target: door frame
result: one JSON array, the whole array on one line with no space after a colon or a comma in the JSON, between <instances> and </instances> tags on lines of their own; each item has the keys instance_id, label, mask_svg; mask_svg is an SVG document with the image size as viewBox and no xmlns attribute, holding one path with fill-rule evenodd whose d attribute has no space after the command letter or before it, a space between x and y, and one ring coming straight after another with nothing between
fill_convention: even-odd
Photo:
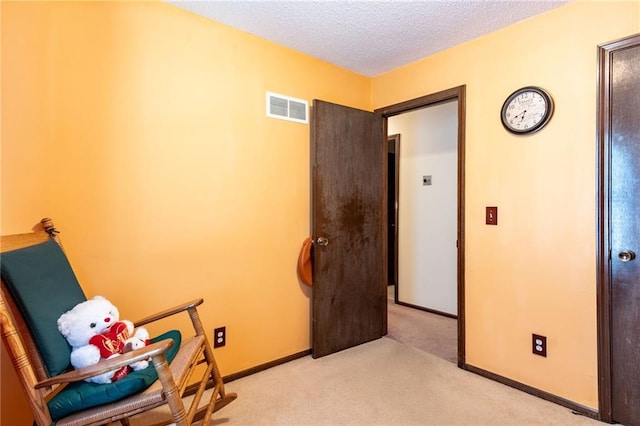
<instances>
[{"instance_id":1,"label":"door frame","mask_svg":"<svg viewBox=\"0 0 640 426\"><path fill-rule=\"evenodd\" d=\"M394 233L393 240L393 271L394 293L394 302L398 304L398 210L399 174L399 157L401 134L387 135L387 148L392 141L394 144L394 160L395 164L394 169L394 196L393 221L394 225L393 229ZM389 170L387 167L387 182L389 182ZM389 222L390 217L387 217L387 222ZM389 251L389 246L387 249L387 254ZM387 188L387 193L388 195L389 188ZM390 241L388 237L386 241ZM386 123L386 117L384 119Z\"/></svg>"},{"instance_id":2,"label":"door frame","mask_svg":"<svg viewBox=\"0 0 640 426\"><path fill-rule=\"evenodd\" d=\"M465 128L466 106L466 84L435 93L377 109L374 112L382 114L385 136L387 132L387 118L414 110L454 100L458 101L458 161L457 228L457 281L458 339L458 368L465 368L466 364L465 349L465 259L465 228L464 224L465 216Z\"/></svg>"},{"instance_id":3,"label":"door frame","mask_svg":"<svg viewBox=\"0 0 640 426\"><path fill-rule=\"evenodd\" d=\"M611 150L611 113L610 108L611 96L611 66L612 53L618 50L640 45L640 33L632 36L603 44L598 46L598 81L597 104L597 167L596 172L598 177L597 188L597 228L596 232L597 304L597 327L599 419L608 423L613 421L612 405L611 324L611 248L609 236L610 232L610 189L609 184L611 173L609 161Z\"/></svg>"}]
</instances>

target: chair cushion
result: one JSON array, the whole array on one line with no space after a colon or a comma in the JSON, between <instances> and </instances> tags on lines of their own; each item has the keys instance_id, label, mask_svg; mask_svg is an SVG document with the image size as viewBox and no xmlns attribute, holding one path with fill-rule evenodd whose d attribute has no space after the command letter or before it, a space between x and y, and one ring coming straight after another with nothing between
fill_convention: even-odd
<instances>
[{"instance_id":1,"label":"chair cushion","mask_svg":"<svg viewBox=\"0 0 640 426\"><path fill-rule=\"evenodd\" d=\"M51 416L54 421L71 414L85 409L119 400L142 391L151 385L158 377L154 367L151 363L147 369L131 372L123 378L115 382L107 384L98 384L81 381L72 383L54 397L48 404ZM175 358L181 343L181 333L176 330L172 330L150 340L155 342L171 338L175 344L164 353L169 363Z\"/></svg>"},{"instance_id":2,"label":"chair cushion","mask_svg":"<svg viewBox=\"0 0 640 426\"><path fill-rule=\"evenodd\" d=\"M1 276L21 312L37 346L50 375L56 375L63 372L69 367L71 349L66 340L57 330L57 320L61 314L71 309L77 304L83 302L86 298L64 253L55 240L51 239L45 242L32 246L3 253L0 259Z\"/></svg>"}]
</instances>

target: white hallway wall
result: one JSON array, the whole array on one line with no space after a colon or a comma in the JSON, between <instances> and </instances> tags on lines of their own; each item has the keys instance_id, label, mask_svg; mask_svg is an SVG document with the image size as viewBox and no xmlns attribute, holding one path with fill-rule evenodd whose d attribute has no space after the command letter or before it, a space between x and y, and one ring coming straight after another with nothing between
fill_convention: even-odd
<instances>
[{"instance_id":1,"label":"white hallway wall","mask_svg":"<svg viewBox=\"0 0 640 426\"><path fill-rule=\"evenodd\" d=\"M451 314L457 315L457 251L456 247L457 227L457 100L394 116L388 119L388 135L400 134L399 162L398 259L398 295L399 301ZM423 186L423 176L431 176L432 185Z\"/></svg>"}]
</instances>

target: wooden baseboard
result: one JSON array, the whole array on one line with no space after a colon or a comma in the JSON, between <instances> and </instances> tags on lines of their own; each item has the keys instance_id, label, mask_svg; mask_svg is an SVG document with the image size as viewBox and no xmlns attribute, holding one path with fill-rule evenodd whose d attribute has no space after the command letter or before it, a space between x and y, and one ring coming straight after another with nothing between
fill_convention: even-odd
<instances>
[{"instance_id":1,"label":"wooden baseboard","mask_svg":"<svg viewBox=\"0 0 640 426\"><path fill-rule=\"evenodd\" d=\"M224 383L227 383L268 369L306 356L311 354L311 348L288 356L265 363L248 369L225 376L223 378Z\"/></svg>"},{"instance_id":2,"label":"wooden baseboard","mask_svg":"<svg viewBox=\"0 0 640 426\"><path fill-rule=\"evenodd\" d=\"M602 420L601 419L598 411L558 396L541 390L516 381L468 364L466 364L460 368L498 382L505 385L519 390L548 401L552 402L570 409L575 415L581 415L598 420Z\"/></svg>"},{"instance_id":3,"label":"wooden baseboard","mask_svg":"<svg viewBox=\"0 0 640 426\"><path fill-rule=\"evenodd\" d=\"M223 376L223 383L227 383L268 369L311 354L311 349L309 349L304 351L294 354L253 367L242 371L225 376ZM195 384L188 385L184 392L184 396L192 395L196 393L198 387L198 383L193 383ZM216 385L211 379L207 384L206 389L210 389Z\"/></svg>"},{"instance_id":4,"label":"wooden baseboard","mask_svg":"<svg viewBox=\"0 0 640 426\"><path fill-rule=\"evenodd\" d=\"M454 319L458 319L458 316L453 314L448 313L432 309L404 302L399 301L395 301L396 304L403 306L408 307L430 313Z\"/></svg>"}]
</instances>

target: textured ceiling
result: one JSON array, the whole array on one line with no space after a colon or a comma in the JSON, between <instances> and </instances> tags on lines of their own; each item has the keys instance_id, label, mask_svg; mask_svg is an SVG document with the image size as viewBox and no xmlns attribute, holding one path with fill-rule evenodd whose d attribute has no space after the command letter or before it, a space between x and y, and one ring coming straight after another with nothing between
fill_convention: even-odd
<instances>
[{"instance_id":1,"label":"textured ceiling","mask_svg":"<svg viewBox=\"0 0 640 426\"><path fill-rule=\"evenodd\" d=\"M367 76L375 76L456 45L565 4L572 0L417 0L411 1L395 0L343 0L339 1L287 0L171 0L167 2L195 13Z\"/></svg>"}]
</instances>

